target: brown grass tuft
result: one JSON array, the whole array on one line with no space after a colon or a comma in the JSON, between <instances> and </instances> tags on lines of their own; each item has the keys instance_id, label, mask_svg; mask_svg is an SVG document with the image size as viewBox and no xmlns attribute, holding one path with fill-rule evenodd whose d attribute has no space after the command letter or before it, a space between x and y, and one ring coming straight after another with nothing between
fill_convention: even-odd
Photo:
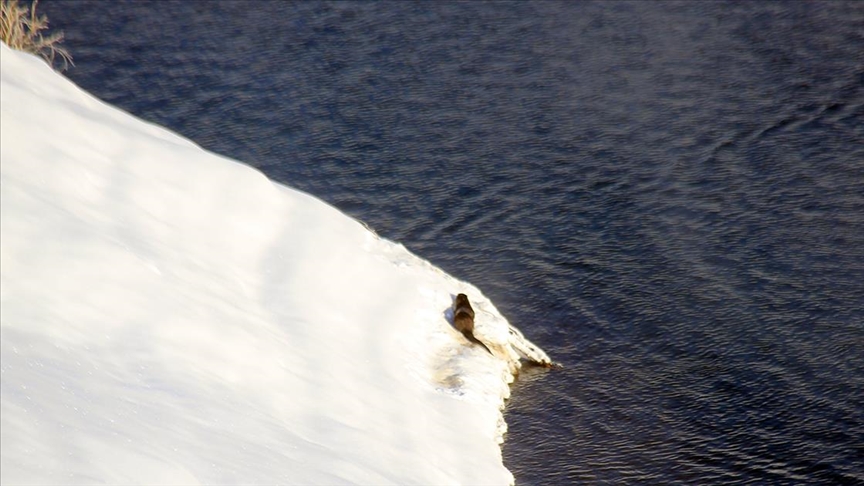
<instances>
[{"instance_id":1,"label":"brown grass tuft","mask_svg":"<svg viewBox=\"0 0 864 486\"><path fill-rule=\"evenodd\" d=\"M0 0L0 39L11 48L34 54L40 55L53 66L55 59L59 57L63 64L63 71L73 62L70 54L57 44L63 39L63 34L59 32L44 36L40 32L48 27L47 17L36 15L36 7L39 0L34 0L29 9L25 6L20 6L18 0Z\"/></svg>"}]
</instances>

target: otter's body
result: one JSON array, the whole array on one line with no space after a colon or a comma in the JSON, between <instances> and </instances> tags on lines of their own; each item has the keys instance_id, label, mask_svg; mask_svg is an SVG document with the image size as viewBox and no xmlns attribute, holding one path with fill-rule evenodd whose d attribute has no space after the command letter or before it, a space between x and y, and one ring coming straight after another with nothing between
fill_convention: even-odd
<instances>
[{"instance_id":1,"label":"otter's body","mask_svg":"<svg viewBox=\"0 0 864 486\"><path fill-rule=\"evenodd\" d=\"M461 293L456 296L453 306L454 310L454 315L453 319L455 328L459 331L470 341L482 346L491 354L491 350L483 343L476 338L473 333L474 329L474 312L466 295Z\"/></svg>"}]
</instances>

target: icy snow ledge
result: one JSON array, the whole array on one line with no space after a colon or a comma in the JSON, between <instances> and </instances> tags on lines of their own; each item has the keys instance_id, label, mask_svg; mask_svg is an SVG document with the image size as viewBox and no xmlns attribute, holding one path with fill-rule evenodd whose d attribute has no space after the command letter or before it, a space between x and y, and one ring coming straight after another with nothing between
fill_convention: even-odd
<instances>
[{"instance_id":1,"label":"icy snow ledge","mask_svg":"<svg viewBox=\"0 0 864 486\"><path fill-rule=\"evenodd\" d=\"M509 484L514 478L503 465L498 445L505 430L500 410L518 365L517 349L541 362L549 358L521 337L476 288L452 278L313 197L272 182L253 169L202 150L189 141L96 100L32 56L1 47L0 52L0 320L2 363L0 389L0 481L4 484L230 484ZM495 346L497 357L467 343L446 319L454 294L468 293L477 312L476 335Z\"/></svg>"}]
</instances>

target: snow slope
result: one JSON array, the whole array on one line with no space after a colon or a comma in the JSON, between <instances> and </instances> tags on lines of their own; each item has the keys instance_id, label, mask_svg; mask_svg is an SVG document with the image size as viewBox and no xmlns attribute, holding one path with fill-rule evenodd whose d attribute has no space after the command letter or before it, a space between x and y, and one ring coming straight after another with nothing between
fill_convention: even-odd
<instances>
[{"instance_id":1,"label":"snow slope","mask_svg":"<svg viewBox=\"0 0 864 486\"><path fill-rule=\"evenodd\" d=\"M0 480L5 484L508 484L514 480L502 463L499 443L505 430L500 411L519 361L513 347L525 346L496 309L474 286L456 280L317 199L271 181L252 168L205 151L181 137L100 102L32 56L0 46L0 338L0 402ZM477 312L476 335L493 346L495 357L465 340L447 321L454 294L468 293Z\"/></svg>"}]
</instances>

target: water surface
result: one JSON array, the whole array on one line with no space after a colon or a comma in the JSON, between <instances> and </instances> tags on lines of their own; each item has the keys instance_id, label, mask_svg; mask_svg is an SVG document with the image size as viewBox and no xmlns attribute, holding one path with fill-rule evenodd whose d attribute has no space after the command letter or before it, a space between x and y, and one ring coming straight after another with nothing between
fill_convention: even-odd
<instances>
[{"instance_id":1,"label":"water surface","mask_svg":"<svg viewBox=\"0 0 864 486\"><path fill-rule=\"evenodd\" d=\"M510 427L503 458L521 484L859 484L864 481L864 74L864 3L848 2L381 2L85 2L39 4L54 26L63 29L76 64L66 75L96 96L186 136L210 150L248 162L276 180L321 197L452 274L478 285L509 319L565 366L561 371L525 370L505 413Z\"/></svg>"}]
</instances>

